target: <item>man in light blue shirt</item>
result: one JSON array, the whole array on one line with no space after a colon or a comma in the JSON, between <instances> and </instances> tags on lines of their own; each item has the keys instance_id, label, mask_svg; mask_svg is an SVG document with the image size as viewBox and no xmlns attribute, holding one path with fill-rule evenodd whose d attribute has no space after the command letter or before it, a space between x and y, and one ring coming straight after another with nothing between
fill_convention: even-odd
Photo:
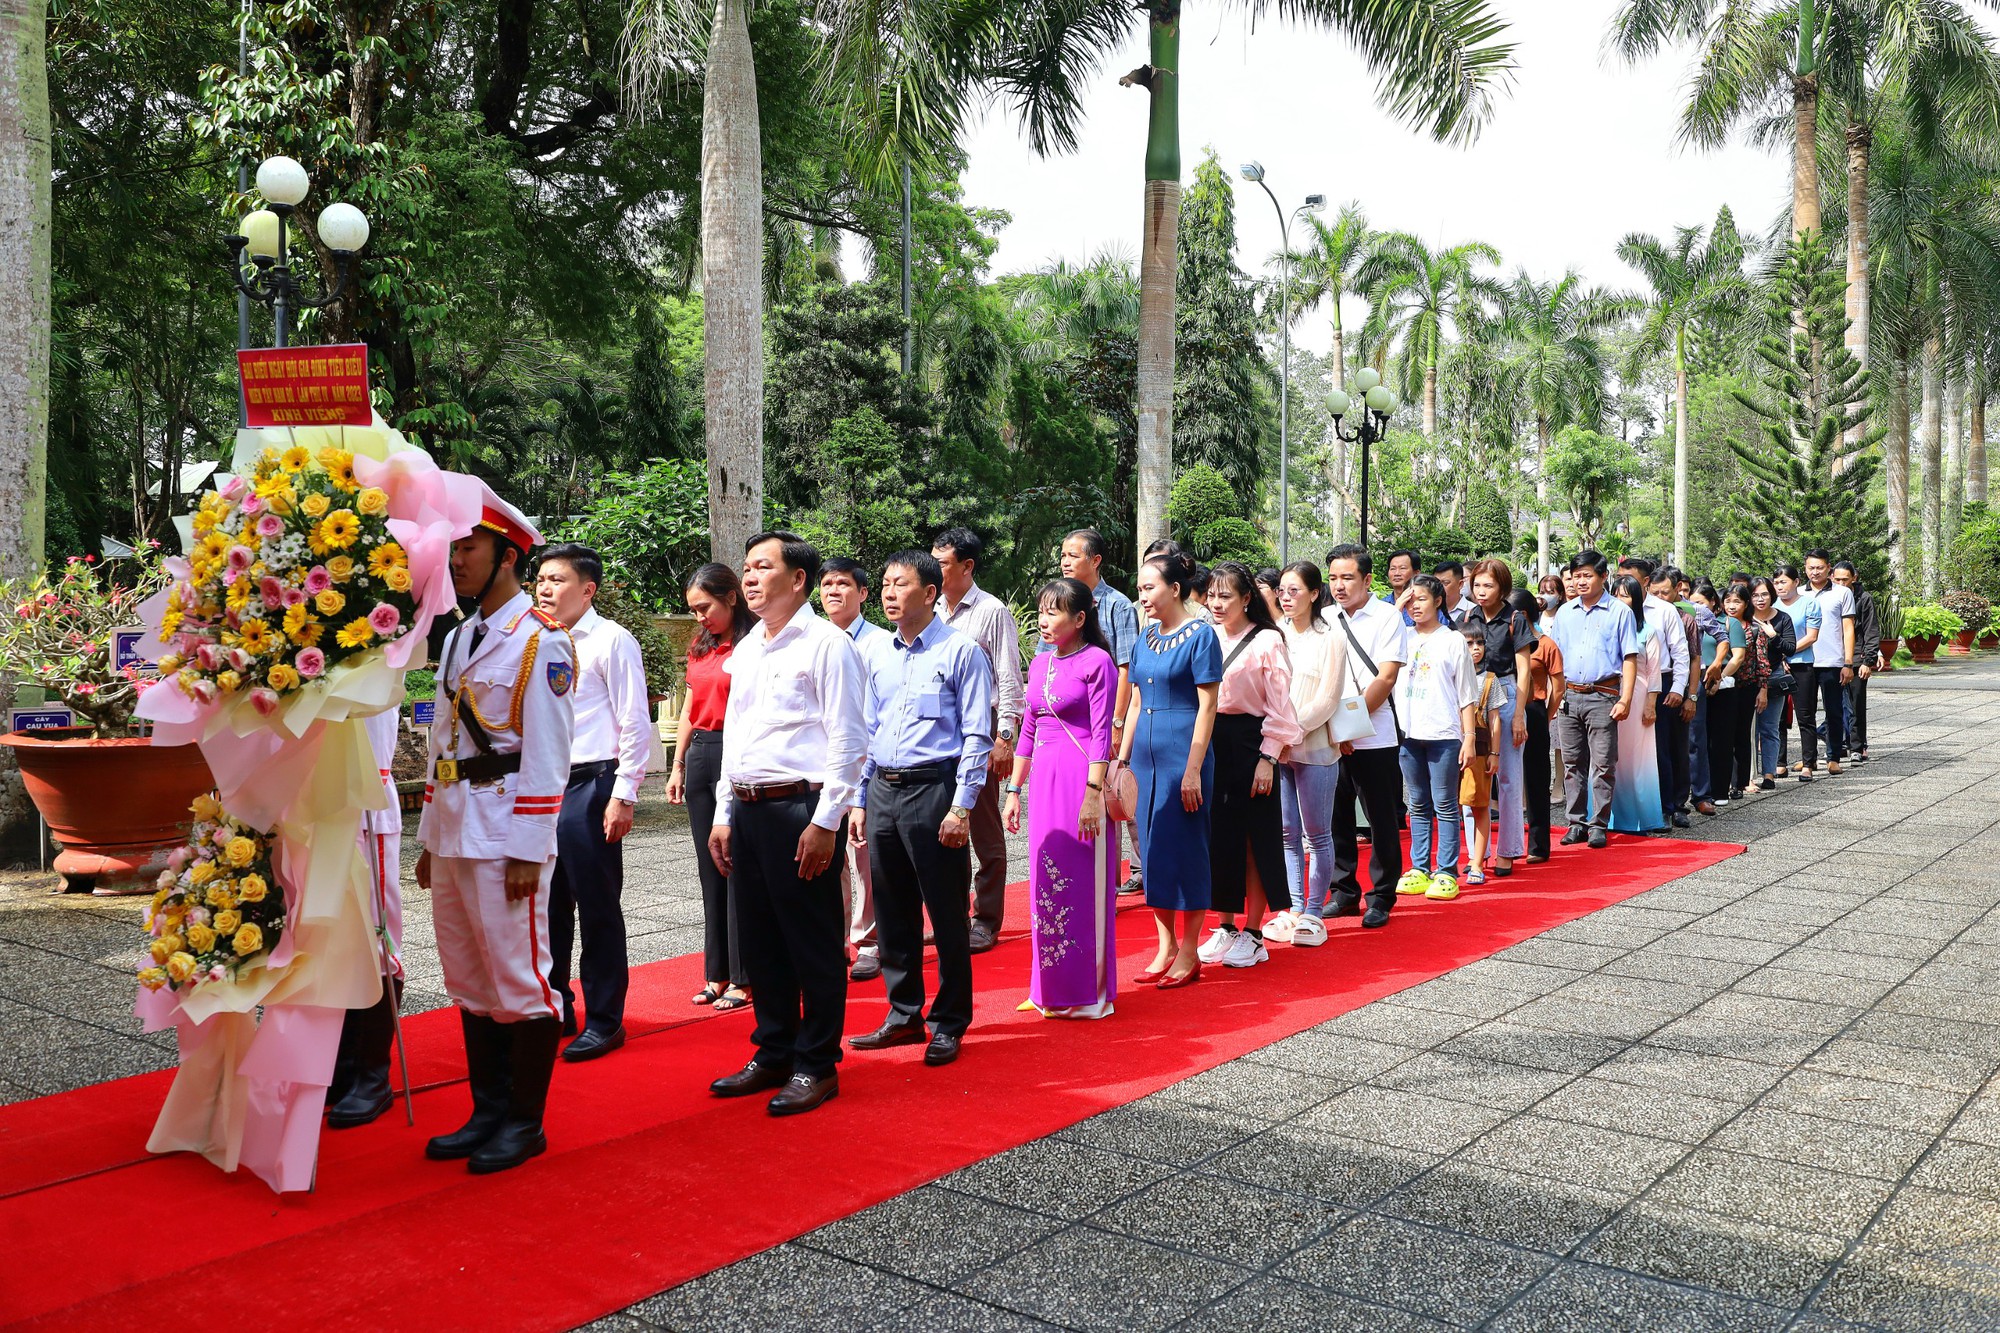
<instances>
[{"instance_id":1,"label":"man in light blue shirt","mask_svg":"<svg viewBox=\"0 0 2000 1333\"><path fill-rule=\"evenodd\" d=\"M926 1041L923 954L925 913L932 923L939 965L938 992L927 1016L930 1029L925 1064L939 1067L955 1060L972 1015L970 924L965 908L971 885L971 812L985 783L992 744L993 673L984 649L936 614L944 576L937 560L928 552L909 550L889 558L882 578L882 606L897 632L872 641L865 652L864 715L870 743L862 775L862 802L850 818L852 835L866 845L870 859L882 969L891 1010L878 1030L849 1042L856 1050L874 1050Z\"/></svg>"},{"instance_id":2,"label":"man in light blue shirt","mask_svg":"<svg viewBox=\"0 0 2000 1333\"><path fill-rule=\"evenodd\" d=\"M1606 591L1607 562L1599 552L1584 549L1569 562L1569 579L1576 595L1557 612L1550 632L1562 656L1565 687L1557 720L1557 739L1564 756L1569 827L1561 842L1570 845L1587 840L1594 850L1607 846L1617 758L1617 724L1629 716L1637 680L1638 630L1629 607Z\"/></svg>"}]
</instances>

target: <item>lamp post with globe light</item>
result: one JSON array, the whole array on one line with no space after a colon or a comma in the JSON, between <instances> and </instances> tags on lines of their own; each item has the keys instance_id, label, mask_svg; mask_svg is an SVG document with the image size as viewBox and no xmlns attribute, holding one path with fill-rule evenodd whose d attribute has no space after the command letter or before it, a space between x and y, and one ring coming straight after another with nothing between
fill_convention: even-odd
<instances>
[{"instance_id":1,"label":"lamp post with globe light","mask_svg":"<svg viewBox=\"0 0 2000 1333\"><path fill-rule=\"evenodd\" d=\"M1337 389L1328 394L1327 404L1336 436L1343 441L1361 444L1359 519L1360 525L1360 545L1365 549L1369 539L1370 447L1386 435L1388 421L1399 405L1396 395L1381 383L1381 374L1372 368L1362 368L1355 376L1354 385L1362 395L1360 419L1352 433L1343 428L1343 419L1357 406L1347 392Z\"/></svg>"},{"instance_id":2,"label":"lamp post with globe light","mask_svg":"<svg viewBox=\"0 0 2000 1333\"><path fill-rule=\"evenodd\" d=\"M232 271L239 292L273 309L274 347L287 347L290 318L295 311L322 308L339 298L346 286L354 256L366 243L371 229L363 212L348 203L333 203L321 211L314 226L319 239L334 256L333 280L320 297L310 299L291 268L288 223L310 190L310 178L302 165L287 156L274 156L259 165L254 180L267 205L244 216L238 234L227 237L232 253Z\"/></svg>"},{"instance_id":3,"label":"lamp post with globe light","mask_svg":"<svg viewBox=\"0 0 2000 1333\"><path fill-rule=\"evenodd\" d=\"M1308 194L1300 207L1288 217L1265 179L1265 169L1259 162L1254 161L1241 165L1240 172L1245 180L1258 184L1271 200L1281 225L1281 295L1280 322L1282 345L1280 420L1280 526L1279 565L1289 564L1289 468L1288 399L1290 348L1289 331L1290 221L1299 214L1316 213L1325 208L1324 194Z\"/></svg>"}]
</instances>

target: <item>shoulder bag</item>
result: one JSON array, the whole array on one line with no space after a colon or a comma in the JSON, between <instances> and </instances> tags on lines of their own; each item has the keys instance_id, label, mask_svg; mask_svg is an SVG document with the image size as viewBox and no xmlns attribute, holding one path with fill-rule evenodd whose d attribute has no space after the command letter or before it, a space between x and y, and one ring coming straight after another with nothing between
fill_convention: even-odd
<instances>
[{"instance_id":1,"label":"shoulder bag","mask_svg":"<svg viewBox=\"0 0 2000 1333\"><path fill-rule=\"evenodd\" d=\"M1355 694L1342 699L1329 723L1330 732L1338 742L1356 742L1374 736L1375 729L1371 714L1365 704L1366 681L1359 681ZM1379 673L1379 668L1360 643L1353 631L1345 610L1337 612L1337 618L1351 645L1354 654L1365 667L1370 681ZM1404 737L1392 690L1387 700L1399 746ZM1352 656L1348 662L1350 679L1354 679Z\"/></svg>"}]
</instances>

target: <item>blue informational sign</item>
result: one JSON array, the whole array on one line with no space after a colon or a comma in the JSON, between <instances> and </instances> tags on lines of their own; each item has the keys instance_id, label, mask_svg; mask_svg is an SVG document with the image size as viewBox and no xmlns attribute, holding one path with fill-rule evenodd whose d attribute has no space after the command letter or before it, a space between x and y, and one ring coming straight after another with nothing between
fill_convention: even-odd
<instances>
[{"instance_id":1,"label":"blue informational sign","mask_svg":"<svg viewBox=\"0 0 2000 1333\"><path fill-rule=\"evenodd\" d=\"M436 712L436 700L412 700L411 709L411 726L416 729L433 725Z\"/></svg>"},{"instance_id":2,"label":"blue informational sign","mask_svg":"<svg viewBox=\"0 0 2000 1333\"><path fill-rule=\"evenodd\" d=\"M113 669L122 671L129 667L143 674L155 673L155 664L140 650L146 631L142 626L113 629L111 639Z\"/></svg>"},{"instance_id":3,"label":"blue informational sign","mask_svg":"<svg viewBox=\"0 0 2000 1333\"><path fill-rule=\"evenodd\" d=\"M73 727L77 725L74 714L70 709L60 706L49 705L37 707L10 709L10 729L17 732L47 731Z\"/></svg>"}]
</instances>

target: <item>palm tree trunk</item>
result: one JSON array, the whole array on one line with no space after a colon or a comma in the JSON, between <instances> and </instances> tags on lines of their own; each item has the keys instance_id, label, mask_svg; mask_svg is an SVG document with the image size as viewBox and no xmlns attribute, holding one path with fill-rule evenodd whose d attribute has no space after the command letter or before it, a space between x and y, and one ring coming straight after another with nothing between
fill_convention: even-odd
<instances>
[{"instance_id":1,"label":"palm tree trunk","mask_svg":"<svg viewBox=\"0 0 2000 1333\"><path fill-rule=\"evenodd\" d=\"M47 6L38 0L7 0L0 8L0 494L9 497L0 507L0 577L24 577L41 570L44 554L51 313L51 148L46 56Z\"/></svg>"},{"instance_id":2,"label":"palm tree trunk","mask_svg":"<svg viewBox=\"0 0 2000 1333\"><path fill-rule=\"evenodd\" d=\"M1423 384L1422 428L1428 450L1434 454L1437 447L1438 377L1437 350L1434 344L1426 361Z\"/></svg>"},{"instance_id":3,"label":"palm tree trunk","mask_svg":"<svg viewBox=\"0 0 2000 1333\"><path fill-rule=\"evenodd\" d=\"M1969 438L1966 469L1966 499L1969 503L1986 504L1989 492L1985 416L1987 383L1983 355L1975 357L1969 397Z\"/></svg>"},{"instance_id":4,"label":"palm tree trunk","mask_svg":"<svg viewBox=\"0 0 2000 1333\"><path fill-rule=\"evenodd\" d=\"M1887 435L1884 441L1885 459L1885 477L1888 517L1895 540L1890 553L1892 571L1899 581L1906 570L1909 544L1909 469L1911 418L1909 363L1906 352L1895 350L1888 399Z\"/></svg>"},{"instance_id":5,"label":"palm tree trunk","mask_svg":"<svg viewBox=\"0 0 2000 1333\"><path fill-rule=\"evenodd\" d=\"M747 540L763 528L763 267L761 138L755 69L744 0L718 0L706 65L702 169L702 245L705 358L705 403L712 559L733 566L741 560Z\"/></svg>"},{"instance_id":6,"label":"palm tree trunk","mask_svg":"<svg viewBox=\"0 0 2000 1333\"><path fill-rule=\"evenodd\" d=\"M1329 465L1333 501L1331 525L1333 544L1340 545L1346 541L1348 510L1347 500L1350 468L1348 442L1341 437L1336 425ZM1332 294L1331 380L1333 389L1344 391L1344 339L1339 308L1339 293Z\"/></svg>"},{"instance_id":7,"label":"palm tree trunk","mask_svg":"<svg viewBox=\"0 0 2000 1333\"><path fill-rule=\"evenodd\" d=\"M1864 122L1850 121L1845 132L1848 174L1848 208L1846 290L1845 312L1849 323L1845 341L1849 351L1866 368L1868 363L1871 302L1868 271L1870 218L1867 184L1872 144L1872 128ZM1851 441L1859 438L1861 427L1857 425L1850 433Z\"/></svg>"},{"instance_id":8,"label":"palm tree trunk","mask_svg":"<svg viewBox=\"0 0 2000 1333\"><path fill-rule=\"evenodd\" d=\"M1550 451L1550 421L1546 418L1537 418L1537 470L1536 491L1539 513L1537 524L1537 554L1535 574L1537 578L1549 572L1550 558L1550 524L1547 512L1549 489L1547 474L1547 462Z\"/></svg>"},{"instance_id":9,"label":"palm tree trunk","mask_svg":"<svg viewBox=\"0 0 2000 1333\"><path fill-rule=\"evenodd\" d=\"M1688 378L1686 366L1686 331L1684 326L1675 331L1675 386L1674 395L1675 429L1673 490L1673 563L1685 568L1687 557L1690 456L1687 427L1687 406Z\"/></svg>"},{"instance_id":10,"label":"palm tree trunk","mask_svg":"<svg viewBox=\"0 0 2000 1333\"><path fill-rule=\"evenodd\" d=\"M1798 41L1792 81L1795 135L1793 221L1795 237L1807 231L1817 231L1821 224L1816 148L1819 80L1817 74L1817 0L1798 0Z\"/></svg>"},{"instance_id":11,"label":"palm tree trunk","mask_svg":"<svg viewBox=\"0 0 2000 1333\"><path fill-rule=\"evenodd\" d=\"M1948 548L1958 526L1963 509L1964 469L1963 437L1961 433L1963 386L1956 375L1946 374L1943 378L1943 495L1944 521L1940 536L1940 549Z\"/></svg>"},{"instance_id":12,"label":"palm tree trunk","mask_svg":"<svg viewBox=\"0 0 2000 1333\"><path fill-rule=\"evenodd\" d=\"M1920 458L1922 574L1926 596L1938 596L1942 548L1942 411L1940 374L1943 355L1940 338L1933 334L1926 342L1921 377L1923 424L1922 452Z\"/></svg>"},{"instance_id":13,"label":"palm tree trunk","mask_svg":"<svg viewBox=\"0 0 2000 1333\"><path fill-rule=\"evenodd\" d=\"M1139 548L1168 535L1167 507L1174 475L1172 417L1175 375L1175 311L1180 162L1178 123L1179 0L1149 0L1149 65L1120 81L1147 87L1150 99L1143 235L1140 269L1140 315L1137 345L1137 544Z\"/></svg>"}]
</instances>

